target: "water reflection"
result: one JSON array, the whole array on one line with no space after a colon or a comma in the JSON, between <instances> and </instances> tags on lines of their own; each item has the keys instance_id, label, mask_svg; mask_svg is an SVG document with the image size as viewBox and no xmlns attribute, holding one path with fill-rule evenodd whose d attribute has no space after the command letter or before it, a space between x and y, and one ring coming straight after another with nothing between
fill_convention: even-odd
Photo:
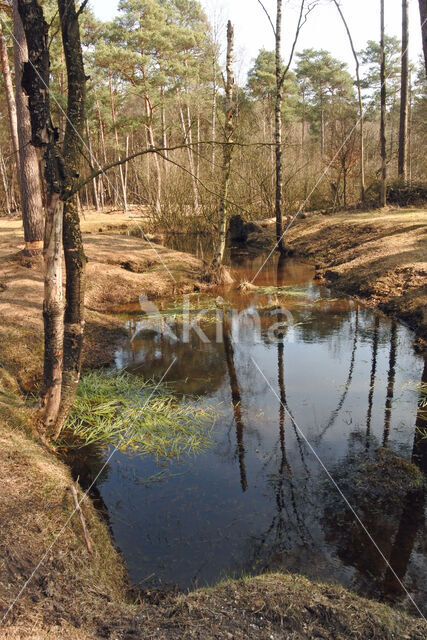
<instances>
[{"instance_id":1,"label":"water reflection","mask_svg":"<svg viewBox=\"0 0 427 640\"><path fill-rule=\"evenodd\" d=\"M206 321L202 327L211 342L205 343L192 331L189 344L149 330L143 315L128 315L129 344L117 353L117 364L146 377L161 377L175 356L177 360L169 376L182 394L200 394L198 402L218 406L219 415L212 448L196 458L166 461L157 482L144 482L159 471L153 460L118 453L111 462L109 472L99 488L110 514L112 530L134 581L143 585L173 583L185 588L215 582L223 576L270 569L293 570L313 578L336 581L364 594L410 606L380 555L326 477L295 426L294 419L339 484L398 575L420 606L425 600L425 556L422 548L424 496L402 488L398 501L392 491L380 496L373 478L365 472L378 462L378 451L384 444L397 454L426 468L425 442L414 429L425 424L414 383L427 376L423 361L413 353L410 331L346 299L335 299L327 290L312 283L313 269L299 262L274 258L258 276L259 285L291 285L298 288L284 301L294 318L294 325L277 330L275 342L267 335L276 301L272 296L226 289L219 292L229 306L241 313L237 321L229 312L221 328L222 339L217 343L215 323ZM232 264L237 279L250 280L265 257L244 257L240 254ZM261 307L261 340L254 340L253 309ZM253 365L253 357L280 398L280 403ZM280 310L272 321L282 321ZM202 300L195 296L192 303L197 306Z\"/></svg>"},{"instance_id":2,"label":"water reflection","mask_svg":"<svg viewBox=\"0 0 427 640\"><path fill-rule=\"evenodd\" d=\"M397 336L397 325L395 320L393 320L391 328L390 345L389 368L388 373L387 394L386 398L384 431L383 442L383 446L386 446L388 442L391 422L392 406L394 393L396 358Z\"/></svg>"},{"instance_id":3,"label":"water reflection","mask_svg":"<svg viewBox=\"0 0 427 640\"><path fill-rule=\"evenodd\" d=\"M236 437L238 457L240 473L240 482L242 491L246 491L248 485L246 476L245 453L243 438L244 428L242 417L241 396L237 377L234 362L234 351L231 338L231 330L229 321L225 313L224 315L223 325L223 339L225 355L227 366L231 392L231 399L233 407L234 420L236 429Z\"/></svg>"},{"instance_id":4,"label":"water reflection","mask_svg":"<svg viewBox=\"0 0 427 640\"><path fill-rule=\"evenodd\" d=\"M373 401L375 383L375 379L377 364L378 340L379 316L375 316L375 323L372 342L372 360L370 378L368 402L368 408L366 422L366 451L368 451L370 444L371 422L372 417Z\"/></svg>"}]
</instances>

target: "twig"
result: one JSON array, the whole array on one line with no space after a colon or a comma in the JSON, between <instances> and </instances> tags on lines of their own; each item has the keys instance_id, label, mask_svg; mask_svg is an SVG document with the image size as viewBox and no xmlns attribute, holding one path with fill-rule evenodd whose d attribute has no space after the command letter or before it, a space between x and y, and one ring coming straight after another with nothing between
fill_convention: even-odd
<instances>
[{"instance_id":1,"label":"twig","mask_svg":"<svg viewBox=\"0 0 427 640\"><path fill-rule=\"evenodd\" d=\"M308 17L310 13L315 7L317 3L317 0L315 0L307 5L305 4L305 0L302 0L300 10L295 36L291 49L287 65L282 74L281 79L281 85L283 85L286 76L291 66L297 42L298 42L300 31L307 21ZM304 15L304 9L306 10Z\"/></svg>"},{"instance_id":2,"label":"twig","mask_svg":"<svg viewBox=\"0 0 427 640\"><path fill-rule=\"evenodd\" d=\"M273 31L275 38L276 36L276 30L271 18L271 17L261 0L258 0L258 2L262 8L268 19Z\"/></svg>"},{"instance_id":3,"label":"twig","mask_svg":"<svg viewBox=\"0 0 427 640\"><path fill-rule=\"evenodd\" d=\"M75 509L79 514L80 519L85 540L88 551L91 555L93 553L93 549L92 544L90 540L86 526L85 519L80 505L75 487L71 484L69 487L73 498Z\"/></svg>"}]
</instances>

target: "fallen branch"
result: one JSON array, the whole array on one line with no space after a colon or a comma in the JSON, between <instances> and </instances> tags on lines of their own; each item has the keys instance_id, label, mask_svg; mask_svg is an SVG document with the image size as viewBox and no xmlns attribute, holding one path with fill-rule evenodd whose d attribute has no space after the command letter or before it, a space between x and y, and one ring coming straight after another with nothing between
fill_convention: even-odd
<instances>
[{"instance_id":1,"label":"fallen branch","mask_svg":"<svg viewBox=\"0 0 427 640\"><path fill-rule=\"evenodd\" d=\"M75 487L71 484L68 488L70 489L73 498L75 509L75 511L79 513L79 515L86 544L89 553L91 554L93 553L93 549L86 526L84 515L80 505Z\"/></svg>"}]
</instances>

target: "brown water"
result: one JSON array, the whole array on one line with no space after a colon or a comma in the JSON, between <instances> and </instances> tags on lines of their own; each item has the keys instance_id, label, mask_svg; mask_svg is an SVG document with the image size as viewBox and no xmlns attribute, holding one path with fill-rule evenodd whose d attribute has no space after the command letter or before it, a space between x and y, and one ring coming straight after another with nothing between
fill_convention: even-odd
<instances>
[{"instance_id":1,"label":"brown water","mask_svg":"<svg viewBox=\"0 0 427 640\"><path fill-rule=\"evenodd\" d=\"M279 262L275 255L257 278L257 284L292 286L282 304L292 314L293 324L281 329L282 339L274 341L267 333L272 321L277 322L274 295L243 294L233 289L215 291L230 305L229 316L220 332L221 341L216 343L216 325L210 320L200 324L211 342L205 343L193 331L187 344L180 339L181 325L172 312L168 324L178 337L157 333L137 307L127 310L126 325L133 339L116 354L116 364L142 376L160 378L173 360L177 358L167 377L181 393L201 396L194 404L215 406L219 413L210 450L194 457L166 462L159 468L153 459L116 452L98 484L116 543L122 552L133 582L141 586L177 585L183 589L214 583L224 577L275 569L300 573L312 578L338 582L366 596L380 598L411 608L411 602L364 528L357 521L323 467L328 470L420 609L426 601L424 493L371 485L366 467L378 458L377 449L384 446L403 457L422 464L426 454L416 434L418 391L416 386L425 374L424 361L413 353L411 331L346 299L336 299L328 290L313 283L313 268L291 259ZM230 258L237 280L251 280L264 259L238 254ZM261 340L255 340L254 310L261 306ZM206 295L190 297L191 309L206 307ZM231 308L240 312L239 318L231 316ZM163 301L164 310L172 301Z\"/></svg>"}]
</instances>

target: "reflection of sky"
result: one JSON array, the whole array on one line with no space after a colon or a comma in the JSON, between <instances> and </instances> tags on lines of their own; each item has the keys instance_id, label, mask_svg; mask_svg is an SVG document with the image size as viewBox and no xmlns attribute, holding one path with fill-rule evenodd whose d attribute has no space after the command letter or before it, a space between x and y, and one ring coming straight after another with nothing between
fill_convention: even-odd
<instances>
[{"instance_id":1,"label":"reflection of sky","mask_svg":"<svg viewBox=\"0 0 427 640\"><path fill-rule=\"evenodd\" d=\"M223 344L202 344L194 334L189 346L142 330L131 344L117 353L117 363L145 376L153 372L160 377L175 356L179 358L170 375L171 380L181 379L181 390L203 394L199 402L217 406L220 413L214 433L215 443L209 451L194 458L164 463L167 472L160 481L146 484L145 480L160 470L152 460L118 453L112 460L110 475L100 489L108 507L116 541L123 553L133 581L179 583L182 587L213 582L226 574L277 568L293 570L320 579L335 580L354 588L367 589L367 577L337 555L336 541L330 533L324 539L325 475L286 415L281 447L279 420L279 402L256 369L252 356L279 396L278 368L279 348L266 339L266 325L262 322L262 342L251 343L252 320L246 315L240 335L249 338L233 344L235 369L240 389L245 472L249 487L243 492L240 484L242 457L238 453L229 382ZM327 299L328 293L310 284L307 305L302 307L300 298L289 301L296 324L285 332L283 356L284 383L288 405L297 423L329 469L339 469L354 457L367 455L366 422L372 359L374 314L348 302L328 300L315 302L320 290ZM412 334L400 325L397 331L397 354L389 447L404 456L411 456L418 394L409 383L421 378L423 362L411 351ZM383 437L390 350L390 320L379 318L378 347L369 450L373 456ZM420 588L420 557L413 554L409 563L407 580L412 581L415 592ZM398 525L399 513L390 516L387 531L392 537ZM331 491L328 498L339 508L341 499ZM205 331L214 338L215 326L208 324Z\"/></svg>"}]
</instances>

